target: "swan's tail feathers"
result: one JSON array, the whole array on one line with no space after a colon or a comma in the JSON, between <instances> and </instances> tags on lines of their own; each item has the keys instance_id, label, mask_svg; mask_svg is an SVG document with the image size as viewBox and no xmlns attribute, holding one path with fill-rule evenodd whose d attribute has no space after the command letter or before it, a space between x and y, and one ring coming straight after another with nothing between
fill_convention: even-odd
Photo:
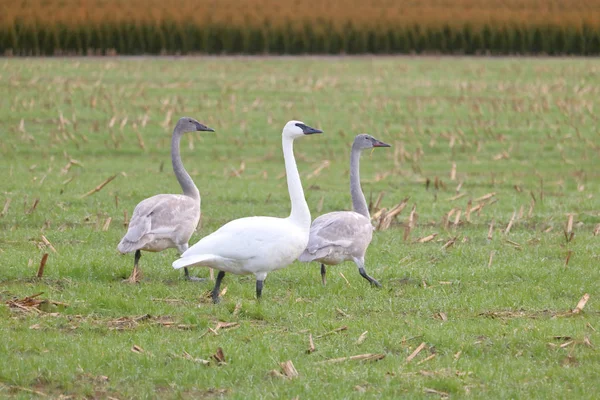
<instances>
[{"instance_id":1,"label":"swan's tail feathers","mask_svg":"<svg viewBox=\"0 0 600 400\"><path fill-rule=\"evenodd\" d=\"M174 269L178 269L186 267L197 266L199 265L211 267L214 262L221 257L210 254L203 254L199 255L192 255L184 257L174 261L172 265Z\"/></svg>"}]
</instances>

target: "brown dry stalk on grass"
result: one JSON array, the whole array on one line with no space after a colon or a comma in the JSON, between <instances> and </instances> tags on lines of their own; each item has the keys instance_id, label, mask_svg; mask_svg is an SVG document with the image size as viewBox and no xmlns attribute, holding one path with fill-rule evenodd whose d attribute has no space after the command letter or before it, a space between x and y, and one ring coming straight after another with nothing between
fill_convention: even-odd
<instances>
[{"instance_id":1,"label":"brown dry stalk on grass","mask_svg":"<svg viewBox=\"0 0 600 400\"><path fill-rule=\"evenodd\" d=\"M515 220L516 216L516 211L514 211L505 230L505 235L508 235L510 232L512 226Z\"/></svg>"},{"instance_id":2,"label":"brown dry stalk on grass","mask_svg":"<svg viewBox=\"0 0 600 400\"><path fill-rule=\"evenodd\" d=\"M36 276L38 277L36 278L42 278L44 273L44 269L49 255L48 253L44 253L41 260Z\"/></svg>"},{"instance_id":3,"label":"brown dry stalk on grass","mask_svg":"<svg viewBox=\"0 0 600 400\"><path fill-rule=\"evenodd\" d=\"M307 179L311 179L314 177L315 177L319 176L323 169L328 168L330 165L330 161L328 160L323 160L320 165L307 175Z\"/></svg>"},{"instance_id":4,"label":"brown dry stalk on grass","mask_svg":"<svg viewBox=\"0 0 600 400\"><path fill-rule=\"evenodd\" d=\"M416 363L416 365L419 365L424 363L436 357L436 353L434 353L424 359Z\"/></svg>"},{"instance_id":5,"label":"brown dry stalk on grass","mask_svg":"<svg viewBox=\"0 0 600 400\"><path fill-rule=\"evenodd\" d=\"M410 362L411 361L425 348L426 344L427 343L423 342L406 358L406 362Z\"/></svg>"},{"instance_id":6,"label":"brown dry stalk on grass","mask_svg":"<svg viewBox=\"0 0 600 400\"><path fill-rule=\"evenodd\" d=\"M448 198L448 201L454 201L459 199L467 195L466 193L460 193L452 197Z\"/></svg>"},{"instance_id":7,"label":"brown dry stalk on grass","mask_svg":"<svg viewBox=\"0 0 600 400\"><path fill-rule=\"evenodd\" d=\"M492 220L489 227L488 232L487 238L490 242L493 238L493 234L494 222L495 222L493 218Z\"/></svg>"},{"instance_id":8,"label":"brown dry stalk on grass","mask_svg":"<svg viewBox=\"0 0 600 400\"><path fill-rule=\"evenodd\" d=\"M457 228L460 222L460 218L461 216L462 210L459 209L456 213L456 214L453 225L455 230Z\"/></svg>"},{"instance_id":9,"label":"brown dry stalk on grass","mask_svg":"<svg viewBox=\"0 0 600 400\"><path fill-rule=\"evenodd\" d=\"M575 309L572 310L572 313L577 314L581 312L585 306L588 301L590 297L591 296L587 293L585 293L579 301L575 308Z\"/></svg>"},{"instance_id":10,"label":"brown dry stalk on grass","mask_svg":"<svg viewBox=\"0 0 600 400\"><path fill-rule=\"evenodd\" d=\"M41 238L44 244L50 248L54 253L57 253L57 251L47 238L43 235L41 235Z\"/></svg>"},{"instance_id":11,"label":"brown dry stalk on grass","mask_svg":"<svg viewBox=\"0 0 600 400\"><path fill-rule=\"evenodd\" d=\"M219 365L223 364L227 363L226 362L223 350L221 347L218 347L216 353L210 357L215 360Z\"/></svg>"},{"instance_id":12,"label":"brown dry stalk on grass","mask_svg":"<svg viewBox=\"0 0 600 400\"><path fill-rule=\"evenodd\" d=\"M367 353L368 354L362 354L353 356L324 360L317 363L319 364L338 363L346 361L377 361L385 358L385 354Z\"/></svg>"},{"instance_id":13,"label":"brown dry stalk on grass","mask_svg":"<svg viewBox=\"0 0 600 400\"><path fill-rule=\"evenodd\" d=\"M315 347L313 339L312 334L309 334L309 347L306 352L309 354L315 351Z\"/></svg>"},{"instance_id":14,"label":"brown dry stalk on grass","mask_svg":"<svg viewBox=\"0 0 600 400\"><path fill-rule=\"evenodd\" d=\"M135 130L138 142L139 147L144 151L146 150L146 147L142 136L140 132L136 129ZM126 120L125 121L126 123Z\"/></svg>"},{"instance_id":15,"label":"brown dry stalk on grass","mask_svg":"<svg viewBox=\"0 0 600 400\"><path fill-rule=\"evenodd\" d=\"M86 193L80 196L80 198L84 198L89 196L97 192L98 192L114 179L117 177L117 174L114 175L108 178L100 184Z\"/></svg>"},{"instance_id":16,"label":"brown dry stalk on grass","mask_svg":"<svg viewBox=\"0 0 600 400\"><path fill-rule=\"evenodd\" d=\"M424 392L430 394L434 394L438 395L443 398L447 398L449 397L449 393L433 389L429 388L423 388Z\"/></svg>"},{"instance_id":17,"label":"brown dry stalk on grass","mask_svg":"<svg viewBox=\"0 0 600 400\"><path fill-rule=\"evenodd\" d=\"M567 255L565 261L565 267L567 267L571 257L573 253L573 251L572 250L568 250Z\"/></svg>"},{"instance_id":18,"label":"brown dry stalk on grass","mask_svg":"<svg viewBox=\"0 0 600 400\"><path fill-rule=\"evenodd\" d=\"M452 208L448 213L444 214L444 215L442 219L442 225L445 230L447 230L449 226L450 219L454 214L457 210L456 208Z\"/></svg>"},{"instance_id":19,"label":"brown dry stalk on grass","mask_svg":"<svg viewBox=\"0 0 600 400\"><path fill-rule=\"evenodd\" d=\"M61 302L37 298L42 295L43 291L34 295L28 296L24 298L5 301L9 308L14 308L22 311L39 313L42 312L41 307L45 304L49 304L57 306L67 307L68 304Z\"/></svg>"},{"instance_id":20,"label":"brown dry stalk on grass","mask_svg":"<svg viewBox=\"0 0 600 400\"><path fill-rule=\"evenodd\" d=\"M11 198L7 198L5 201L3 209L1 213L0 212L0 217L4 217L7 213L12 200Z\"/></svg>"},{"instance_id":21,"label":"brown dry stalk on grass","mask_svg":"<svg viewBox=\"0 0 600 400\"><path fill-rule=\"evenodd\" d=\"M105 222L103 226L102 231L108 231L109 228L111 223L112 219L111 217L108 217Z\"/></svg>"},{"instance_id":22,"label":"brown dry stalk on grass","mask_svg":"<svg viewBox=\"0 0 600 400\"><path fill-rule=\"evenodd\" d=\"M496 195L496 192L492 192L482 196L474 200L474 202L482 202L487 200L490 199Z\"/></svg>"},{"instance_id":23,"label":"brown dry stalk on grass","mask_svg":"<svg viewBox=\"0 0 600 400\"><path fill-rule=\"evenodd\" d=\"M427 236L420 238L415 241L417 243L426 243L432 240L436 237L437 237L438 233L434 233Z\"/></svg>"},{"instance_id":24,"label":"brown dry stalk on grass","mask_svg":"<svg viewBox=\"0 0 600 400\"><path fill-rule=\"evenodd\" d=\"M40 200L39 198L36 198L31 206L25 213L26 214L30 214L34 212L38 205Z\"/></svg>"},{"instance_id":25,"label":"brown dry stalk on grass","mask_svg":"<svg viewBox=\"0 0 600 400\"><path fill-rule=\"evenodd\" d=\"M231 167L231 173L228 175L230 176L239 178L244 172L246 168L246 165L244 161L243 160L240 164L240 167L237 169Z\"/></svg>"},{"instance_id":26,"label":"brown dry stalk on grass","mask_svg":"<svg viewBox=\"0 0 600 400\"><path fill-rule=\"evenodd\" d=\"M376 229L380 231L386 230L390 228L392 222L405 208L408 202L409 198L402 199L403 200L388 211L384 208L379 210L373 214L372 219L376 221ZM379 201L379 197L375 207L377 209Z\"/></svg>"},{"instance_id":27,"label":"brown dry stalk on grass","mask_svg":"<svg viewBox=\"0 0 600 400\"><path fill-rule=\"evenodd\" d=\"M443 245L441 249L443 250L447 249L455 244L457 237L454 237L449 240Z\"/></svg>"},{"instance_id":28,"label":"brown dry stalk on grass","mask_svg":"<svg viewBox=\"0 0 600 400\"><path fill-rule=\"evenodd\" d=\"M572 240L574 235L573 228L573 222L574 216L573 214L569 214L564 233L567 244L568 243Z\"/></svg>"},{"instance_id":29,"label":"brown dry stalk on grass","mask_svg":"<svg viewBox=\"0 0 600 400\"><path fill-rule=\"evenodd\" d=\"M407 241L413 228L416 226L416 221L417 217L416 210L416 204L414 204L411 211L409 215L408 221L405 227L404 237L404 241Z\"/></svg>"},{"instance_id":30,"label":"brown dry stalk on grass","mask_svg":"<svg viewBox=\"0 0 600 400\"><path fill-rule=\"evenodd\" d=\"M470 198L469 200L466 207L465 216L466 221L469 223L471 222L472 201Z\"/></svg>"},{"instance_id":31,"label":"brown dry stalk on grass","mask_svg":"<svg viewBox=\"0 0 600 400\"><path fill-rule=\"evenodd\" d=\"M495 250L493 250L490 252L489 259L487 267L490 268L492 264L494 255L495 254Z\"/></svg>"},{"instance_id":32,"label":"brown dry stalk on grass","mask_svg":"<svg viewBox=\"0 0 600 400\"><path fill-rule=\"evenodd\" d=\"M361 345L366 339L368 332L367 330L360 335L355 344L357 345Z\"/></svg>"},{"instance_id":33,"label":"brown dry stalk on grass","mask_svg":"<svg viewBox=\"0 0 600 400\"><path fill-rule=\"evenodd\" d=\"M340 327L325 333L320 335L316 336L317 339L337 333L343 331L347 330L348 328L347 326L343 326L341 327Z\"/></svg>"},{"instance_id":34,"label":"brown dry stalk on grass","mask_svg":"<svg viewBox=\"0 0 600 400\"><path fill-rule=\"evenodd\" d=\"M284 362L280 363L280 366L283 372L283 375L287 377L288 378L294 378L299 376L299 374L291 360L289 360Z\"/></svg>"}]
</instances>

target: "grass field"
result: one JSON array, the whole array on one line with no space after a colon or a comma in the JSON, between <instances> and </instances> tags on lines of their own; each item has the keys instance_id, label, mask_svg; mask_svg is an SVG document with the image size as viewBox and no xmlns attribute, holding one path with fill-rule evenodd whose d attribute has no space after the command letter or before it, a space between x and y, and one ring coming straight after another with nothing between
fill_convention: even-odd
<instances>
[{"instance_id":1,"label":"grass field","mask_svg":"<svg viewBox=\"0 0 600 400\"><path fill-rule=\"evenodd\" d=\"M600 68L596 59L385 58L250 58L132 59L102 58L98 59L6 59L0 60L0 383L1 398L213 398L439 398L595 398L600 388L600 268L600 134L597 128ZM213 283L184 281L181 272L170 268L177 251L142 255L143 281L135 286L120 282L132 272L133 256L120 256L115 249L136 203L152 194L180 192L169 159L170 133L178 116L192 116L216 129L216 133L188 134L183 141L183 159L202 194L202 222L191 244L233 218L254 215L286 216L290 210L281 151L281 129L288 119L300 119L326 133L296 142L296 157L312 215L349 208L348 178L349 150L354 135L365 131L394 146L362 155L362 187L374 205L380 192L386 193L376 209L389 209L409 196L407 205L387 229L376 232L367 255L367 271L384 285L381 290L370 288L351 262L329 268L328 285L322 288L318 265L296 263L267 277L261 304L254 299L254 277L225 276L222 304L212 305L206 295ZM383 354L380 361L329 360L363 354ZM299 376L283 378L280 363L291 360ZM41 292L37 309L14 301ZM43 253L49 254L43 278L35 278ZM572 311L586 292L591 298L580 313ZM115 178L96 193L82 197L114 174ZM221 347L226 363L221 365L212 357ZM207 278L207 269L194 269L191 273ZM311 334L315 350L307 353Z\"/></svg>"}]
</instances>

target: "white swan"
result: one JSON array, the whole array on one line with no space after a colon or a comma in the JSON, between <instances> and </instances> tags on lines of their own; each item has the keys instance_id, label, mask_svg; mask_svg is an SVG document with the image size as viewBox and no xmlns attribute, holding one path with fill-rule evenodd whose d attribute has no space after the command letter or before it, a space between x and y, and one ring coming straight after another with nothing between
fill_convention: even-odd
<instances>
[{"instance_id":1,"label":"white swan","mask_svg":"<svg viewBox=\"0 0 600 400\"><path fill-rule=\"evenodd\" d=\"M212 294L213 303L218 303L221 282L226 272L237 274L254 274L256 278L256 296L260 299L265 278L269 272L282 268L293 262L305 248L308 241L311 219L310 211L306 202L293 152L293 140L304 136L323 132L320 130L312 128L299 121L289 121L285 126L282 133L282 142L288 189L291 200L291 212L288 218L260 217L251 217L234 220L226 224L213 233L205 237L182 254L181 258L172 263L175 269L193 266L204 266L220 270Z\"/></svg>"},{"instance_id":2,"label":"white swan","mask_svg":"<svg viewBox=\"0 0 600 400\"><path fill-rule=\"evenodd\" d=\"M129 224L127 232L118 245L118 250L123 254L135 251L134 268L128 282L137 282L140 273L138 265L142 250L152 252L159 252L168 248L177 248L181 255L188 249L188 242L191 236L196 229L200 218L200 194L192 179L185 169L181 160L179 148L182 135L187 132L200 131L209 131L214 132L214 130L189 117L184 117L179 120L174 129L172 137L171 152L173 170L183 190L183 195L175 194L161 194L145 199L136 206ZM186 278L191 279L186 267L185 272Z\"/></svg>"},{"instance_id":3,"label":"white swan","mask_svg":"<svg viewBox=\"0 0 600 400\"><path fill-rule=\"evenodd\" d=\"M371 242L373 229L366 201L360 185L359 166L360 155L363 149L391 146L378 140L367 134L361 134L356 136L352 146L350 166L350 189L354 211L336 212L325 214L315 219L311 227L308 246L299 257L299 261L306 262L316 261L321 263L322 284L326 285L326 265L336 265L344 261L353 261L357 266L361 275L373 285L379 287L381 286L379 282L367 274L364 268L364 259L367 248Z\"/></svg>"}]
</instances>

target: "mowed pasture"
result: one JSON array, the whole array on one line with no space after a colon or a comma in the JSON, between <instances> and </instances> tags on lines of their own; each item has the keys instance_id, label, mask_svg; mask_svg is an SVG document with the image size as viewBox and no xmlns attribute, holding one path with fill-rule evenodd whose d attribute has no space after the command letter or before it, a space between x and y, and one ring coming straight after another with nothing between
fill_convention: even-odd
<instances>
[{"instance_id":1,"label":"mowed pasture","mask_svg":"<svg viewBox=\"0 0 600 400\"><path fill-rule=\"evenodd\" d=\"M36 398L317 398L595 398L600 388L600 268L600 134L598 130L600 64L592 59L387 58L144 58L0 59L0 398ZM202 221L190 244L230 220L251 215L287 216L290 206L281 151L281 129L289 119L298 119L325 132L295 142L296 158L312 215L351 208L348 177L350 144L356 134L366 132L394 146L362 154L362 184L378 229L367 253L366 270L384 286L372 289L350 262L328 269L328 286L322 287L318 264L297 263L268 275L260 304L255 298L254 276L225 276L221 304L213 305L207 295L213 282L188 282L171 265L177 250L142 254L140 284L121 283L131 273L134 255L122 256L115 251L136 203L154 194L180 192L170 164L170 136L176 120L183 115L196 118L217 132L187 134L182 141L183 162L202 192ZM48 254L42 278L36 278L44 254ZM196 268L191 274L208 278L208 269ZM394 216L387 213L406 199L404 208Z\"/></svg>"}]
</instances>

